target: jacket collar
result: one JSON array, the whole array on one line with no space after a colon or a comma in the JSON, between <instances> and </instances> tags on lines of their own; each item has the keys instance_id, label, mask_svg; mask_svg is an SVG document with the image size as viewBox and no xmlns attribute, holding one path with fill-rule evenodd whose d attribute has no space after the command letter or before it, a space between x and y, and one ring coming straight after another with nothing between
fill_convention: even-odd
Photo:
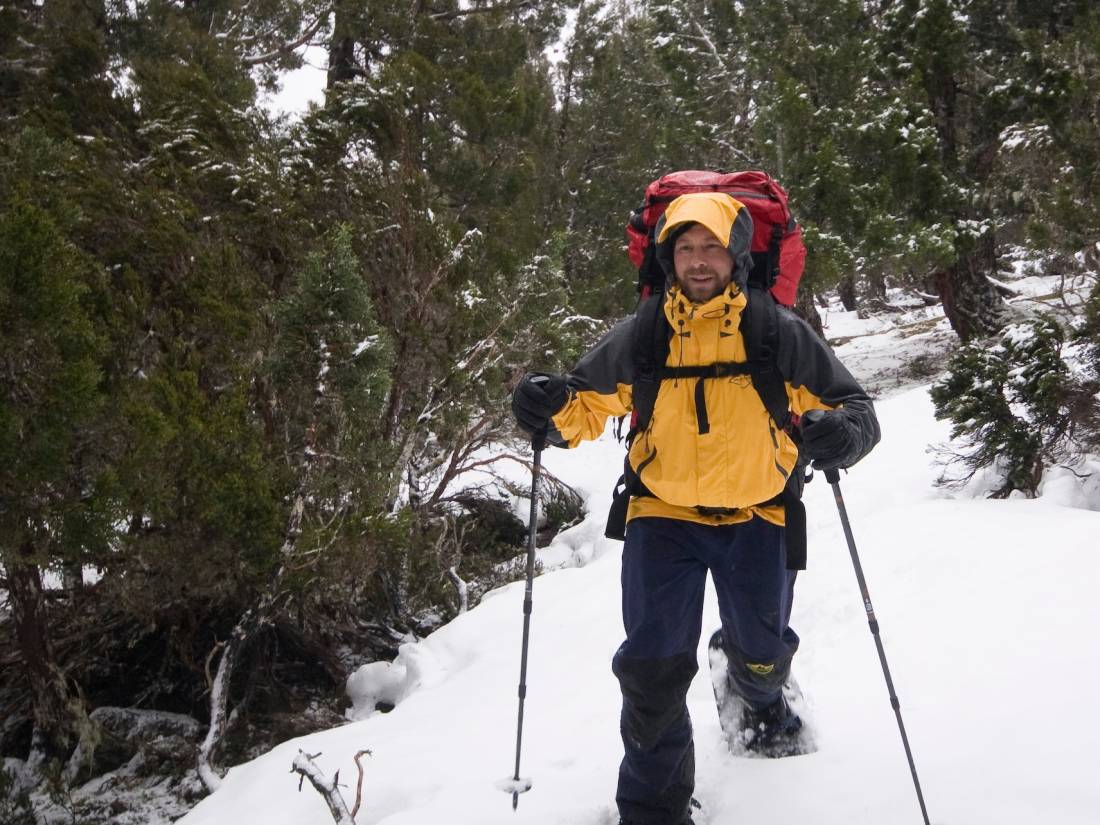
<instances>
[{"instance_id":1,"label":"jacket collar","mask_svg":"<svg viewBox=\"0 0 1100 825\"><path fill-rule=\"evenodd\" d=\"M722 318L732 315L739 315L747 304L747 297L736 283L731 282L720 294L702 303L693 303L683 295L679 286L675 284L670 286L664 308L666 316L671 323L679 319L691 320L701 318L711 319Z\"/></svg>"}]
</instances>

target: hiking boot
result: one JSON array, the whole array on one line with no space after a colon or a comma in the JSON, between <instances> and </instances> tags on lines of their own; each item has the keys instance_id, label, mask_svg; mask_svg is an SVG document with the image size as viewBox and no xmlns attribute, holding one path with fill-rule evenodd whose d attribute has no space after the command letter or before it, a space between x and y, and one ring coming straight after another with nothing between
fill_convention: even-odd
<instances>
[{"instance_id":1,"label":"hiking boot","mask_svg":"<svg viewBox=\"0 0 1100 825\"><path fill-rule=\"evenodd\" d=\"M807 753L808 749L802 739L802 720L791 708L785 696L781 694L778 700L771 705L761 710L753 710L747 707L743 709L737 736L739 742L746 752L768 758L777 758Z\"/></svg>"}]
</instances>

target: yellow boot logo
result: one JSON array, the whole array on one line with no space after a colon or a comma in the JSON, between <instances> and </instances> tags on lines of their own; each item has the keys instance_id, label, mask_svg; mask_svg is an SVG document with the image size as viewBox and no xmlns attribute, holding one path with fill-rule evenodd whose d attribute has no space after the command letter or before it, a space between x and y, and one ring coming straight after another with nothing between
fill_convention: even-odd
<instances>
[{"instance_id":1,"label":"yellow boot logo","mask_svg":"<svg viewBox=\"0 0 1100 825\"><path fill-rule=\"evenodd\" d=\"M774 670L774 664L768 664L746 663L747 667L755 674L761 676L766 676L771 674Z\"/></svg>"}]
</instances>

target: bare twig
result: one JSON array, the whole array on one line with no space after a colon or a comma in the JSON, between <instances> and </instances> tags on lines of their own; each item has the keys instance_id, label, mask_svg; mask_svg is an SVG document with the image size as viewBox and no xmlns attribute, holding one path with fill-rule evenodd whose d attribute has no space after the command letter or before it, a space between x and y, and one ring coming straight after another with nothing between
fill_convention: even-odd
<instances>
[{"instance_id":1,"label":"bare twig","mask_svg":"<svg viewBox=\"0 0 1100 825\"><path fill-rule=\"evenodd\" d=\"M354 818L359 810L361 803L364 774L363 768L360 760L363 755L372 755L371 750L365 749L360 751L355 755L354 760L358 770L358 779L356 793L356 799L350 815Z\"/></svg>"},{"instance_id":2,"label":"bare twig","mask_svg":"<svg viewBox=\"0 0 1100 825\"><path fill-rule=\"evenodd\" d=\"M429 503L434 504L440 499L446 488L455 477L470 468L464 464L475 451L485 445L488 441L485 431L492 426L489 418L481 418L473 423L466 431L462 439L451 451L447 465L433 493L429 498Z\"/></svg>"},{"instance_id":3,"label":"bare twig","mask_svg":"<svg viewBox=\"0 0 1100 825\"><path fill-rule=\"evenodd\" d=\"M1086 480L1092 477L1093 473L1089 472L1085 473L1078 472L1076 469L1066 464L1062 463L1055 466L1066 470L1075 476L1078 480Z\"/></svg>"}]
</instances>

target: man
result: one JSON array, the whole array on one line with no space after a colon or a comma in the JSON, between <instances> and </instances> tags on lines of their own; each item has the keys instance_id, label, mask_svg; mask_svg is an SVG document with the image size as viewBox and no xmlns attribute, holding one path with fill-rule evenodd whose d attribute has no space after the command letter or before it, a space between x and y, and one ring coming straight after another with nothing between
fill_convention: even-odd
<instances>
[{"instance_id":1,"label":"man","mask_svg":"<svg viewBox=\"0 0 1100 825\"><path fill-rule=\"evenodd\" d=\"M796 571L788 565L783 490L800 472L799 451L819 469L848 467L868 453L880 436L871 400L809 326L780 307L777 361L792 413L801 417L801 427L788 432L775 425L748 375L662 379L649 424L632 442L627 461L637 481L629 504L622 565L623 615L626 637L612 661L623 695L621 726L624 749L616 797L623 825L689 825L694 776L693 742L685 695L696 672L706 574L711 573L719 601L722 646L728 657L728 687L745 709L741 721L746 746L768 756L796 752L800 722L782 695L799 638L789 624ZM687 194L672 201L656 228L656 254L670 281L663 310L672 330L667 367L686 367L747 360L739 323L746 307L752 219L744 205L724 193ZM608 417L625 415L632 407L634 316L615 326L566 376L527 375L514 392L513 409L521 426L531 434L545 432L549 443L571 447L602 434Z\"/></svg>"}]
</instances>

